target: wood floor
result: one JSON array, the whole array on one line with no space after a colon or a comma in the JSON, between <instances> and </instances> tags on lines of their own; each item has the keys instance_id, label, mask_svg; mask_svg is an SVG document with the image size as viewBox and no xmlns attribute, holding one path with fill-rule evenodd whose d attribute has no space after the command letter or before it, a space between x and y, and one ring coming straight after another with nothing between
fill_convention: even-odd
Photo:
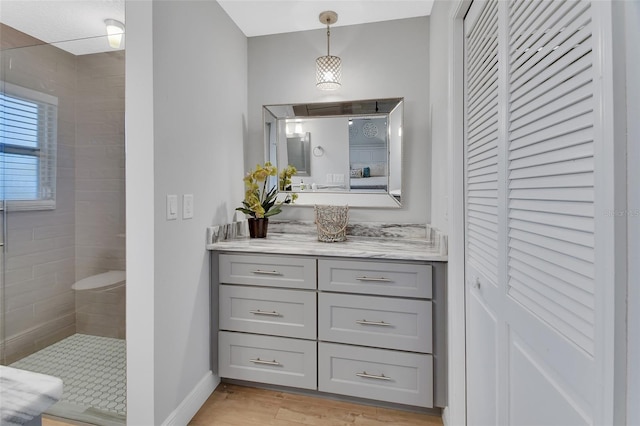
<instances>
[{"instance_id":1,"label":"wood floor","mask_svg":"<svg viewBox=\"0 0 640 426\"><path fill-rule=\"evenodd\" d=\"M203 406L189 424L193 426L206 426L211 425L226 426L277 425L287 426L298 425L323 425L338 426L342 425L391 426L442 426L441 418L434 416L331 400L327 399L227 384L221 384Z\"/></svg>"},{"instance_id":2,"label":"wood floor","mask_svg":"<svg viewBox=\"0 0 640 426\"><path fill-rule=\"evenodd\" d=\"M190 422L190 426L246 426L261 425L293 426L297 425L358 426L443 426L441 417L337 401L333 400L228 384L221 384L209 398ZM67 423L59 419L51 419L43 418L42 426L64 426L77 425L81 423Z\"/></svg>"}]
</instances>

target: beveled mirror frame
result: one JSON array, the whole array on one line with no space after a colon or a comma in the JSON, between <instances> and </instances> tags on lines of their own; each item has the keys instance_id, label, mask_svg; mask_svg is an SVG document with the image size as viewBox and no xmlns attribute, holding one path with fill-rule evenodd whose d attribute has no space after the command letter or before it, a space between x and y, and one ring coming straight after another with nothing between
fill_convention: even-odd
<instances>
[{"instance_id":1,"label":"beveled mirror frame","mask_svg":"<svg viewBox=\"0 0 640 426\"><path fill-rule=\"evenodd\" d=\"M354 101L268 105L263 106L265 161L270 161L281 170L286 165L281 152L286 149L287 130L286 126L287 120L306 120L322 118L334 118L387 117L387 184L385 192L373 192L365 190L349 189L338 190L327 188L312 190L307 182L304 190L294 190L299 195L293 206L311 206L317 204L347 205L355 207L400 208L402 199L402 163L402 139L404 98L385 98ZM318 160L318 153L321 153L323 141L311 135L312 162ZM347 144L344 148L345 156L349 159L349 143L347 138ZM349 180L351 174L346 174L345 180ZM288 191L280 194L283 199ZM344 173L350 173L349 169Z\"/></svg>"}]
</instances>

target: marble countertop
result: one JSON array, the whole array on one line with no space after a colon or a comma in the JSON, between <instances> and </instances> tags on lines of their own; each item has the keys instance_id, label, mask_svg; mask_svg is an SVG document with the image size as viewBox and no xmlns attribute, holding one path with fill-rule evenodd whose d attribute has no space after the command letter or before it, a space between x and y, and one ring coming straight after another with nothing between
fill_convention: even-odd
<instances>
[{"instance_id":1,"label":"marble countertop","mask_svg":"<svg viewBox=\"0 0 640 426\"><path fill-rule=\"evenodd\" d=\"M53 404L59 401L62 395L63 385L62 380L56 377L41 374L0 365L0 425L23 425L40 415Z\"/></svg>"},{"instance_id":2,"label":"marble countertop","mask_svg":"<svg viewBox=\"0 0 640 426\"><path fill-rule=\"evenodd\" d=\"M269 232L266 238L253 238L242 237L211 243L206 245L207 250L236 252L280 254L351 257L358 258L400 260L435 261L447 262L447 256L440 246L432 241L420 239L356 236L347 236L347 241L328 243L318 241L317 236L310 234L281 233Z\"/></svg>"}]
</instances>

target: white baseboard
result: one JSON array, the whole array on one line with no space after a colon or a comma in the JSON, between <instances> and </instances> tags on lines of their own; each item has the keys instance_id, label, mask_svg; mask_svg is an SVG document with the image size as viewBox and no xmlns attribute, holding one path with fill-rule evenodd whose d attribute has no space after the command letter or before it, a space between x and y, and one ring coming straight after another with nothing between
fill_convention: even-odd
<instances>
[{"instance_id":1,"label":"white baseboard","mask_svg":"<svg viewBox=\"0 0 640 426\"><path fill-rule=\"evenodd\" d=\"M220 382L220 378L216 376L209 370L205 375L188 395L184 399L180 404L166 419L162 424L168 426L180 426L187 425L215 389Z\"/></svg>"},{"instance_id":2,"label":"white baseboard","mask_svg":"<svg viewBox=\"0 0 640 426\"><path fill-rule=\"evenodd\" d=\"M442 416L441 417L443 422L443 426L452 426L450 425L449 412L449 407L445 407L442 412Z\"/></svg>"}]
</instances>

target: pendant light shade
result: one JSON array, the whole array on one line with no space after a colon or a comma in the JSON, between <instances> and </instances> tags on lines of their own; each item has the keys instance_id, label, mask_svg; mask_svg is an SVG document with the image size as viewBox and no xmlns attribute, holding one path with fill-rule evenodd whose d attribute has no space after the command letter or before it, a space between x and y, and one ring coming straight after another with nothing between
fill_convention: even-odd
<instances>
[{"instance_id":1,"label":"pendant light shade","mask_svg":"<svg viewBox=\"0 0 640 426\"><path fill-rule=\"evenodd\" d=\"M322 90L337 90L341 85L341 60L339 57L330 55L330 25L336 23L338 18L337 12L329 11L325 11L320 14L319 17L320 22L327 25L327 55L316 58L316 86Z\"/></svg>"}]
</instances>

